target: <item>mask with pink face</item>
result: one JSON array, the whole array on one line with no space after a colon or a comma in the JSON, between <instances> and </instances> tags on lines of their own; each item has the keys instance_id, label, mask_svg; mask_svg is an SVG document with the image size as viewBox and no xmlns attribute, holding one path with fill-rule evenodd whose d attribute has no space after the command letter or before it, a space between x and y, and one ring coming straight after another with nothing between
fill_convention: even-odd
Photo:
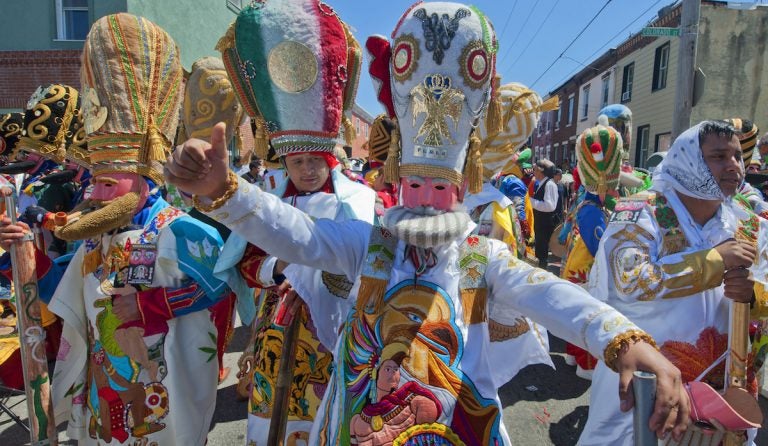
<instances>
[{"instance_id":1,"label":"mask with pink face","mask_svg":"<svg viewBox=\"0 0 768 446\"><path fill-rule=\"evenodd\" d=\"M465 187L459 188L446 179L435 178L416 176L401 177L402 204L406 207L411 209L422 206L428 207L432 207L437 210L446 211L452 210L457 203L462 201Z\"/></svg>"},{"instance_id":2,"label":"mask with pink face","mask_svg":"<svg viewBox=\"0 0 768 446\"><path fill-rule=\"evenodd\" d=\"M145 179L140 175L133 173L109 173L96 176L93 181L94 185L90 199L101 202L108 202L125 195L130 192L134 192L139 194L139 203L136 210L142 209L147 200L149 193L149 188Z\"/></svg>"}]
</instances>

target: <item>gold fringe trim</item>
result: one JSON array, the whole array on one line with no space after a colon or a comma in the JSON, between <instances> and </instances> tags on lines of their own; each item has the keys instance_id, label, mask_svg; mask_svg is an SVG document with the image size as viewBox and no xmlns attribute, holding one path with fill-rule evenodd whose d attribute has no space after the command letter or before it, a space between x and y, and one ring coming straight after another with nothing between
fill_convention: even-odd
<instances>
[{"instance_id":1,"label":"gold fringe trim","mask_svg":"<svg viewBox=\"0 0 768 446\"><path fill-rule=\"evenodd\" d=\"M487 288L473 288L471 289L461 289L460 294L463 311L463 319L465 324L468 325L481 323L487 321L488 317L487 308Z\"/></svg>"},{"instance_id":2,"label":"gold fringe trim","mask_svg":"<svg viewBox=\"0 0 768 446\"><path fill-rule=\"evenodd\" d=\"M475 194L479 193L482 189L483 177L482 158L482 143L475 128L470 137L470 141L468 157L464 175L468 184L470 193Z\"/></svg>"},{"instance_id":3,"label":"gold fringe trim","mask_svg":"<svg viewBox=\"0 0 768 446\"><path fill-rule=\"evenodd\" d=\"M254 151L257 157L266 161L268 159L269 149L269 136L266 122L263 117L259 116L255 118L256 122L256 132L254 136Z\"/></svg>"},{"instance_id":4,"label":"gold fringe trim","mask_svg":"<svg viewBox=\"0 0 768 446\"><path fill-rule=\"evenodd\" d=\"M82 267L82 275L85 276L97 270L100 265L101 265L102 261L100 249L100 245L97 248L85 254L83 258Z\"/></svg>"},{"instance_id":5,"label":"gold fringe trim","mask_svg":"<svg viewBox=\"0 0 768 446\"><path fill-rule=\"evenodd\" d=\"M413 175L425 177L438 178L446 179L458 187L460 187L464 178L461 173L457 172L453 168L449 168L426 164L404 164L399 167L399 174L405 177ZM399 177L397 181L399 182Z\"/></svg>"},{"instance_id":6,"label":"gold fringe trim","mask_svg":"<svg viewBox=\"0 0 768 446\"><path fill-rule=\"evenodd\" d=\"M377 314L382 308L388 281L383 279L378 279L370 277L362 277L361 282L357 296L356 310L359 313L367 312L373 314Z\"/></svg>"},{"instance_id":7,"label":"gold fringe trim","mask_svg":"<svg viewBox=\"0 0 768 446\"><path fill-rule=\"evenodd\" d=\"M148 165L152 161L156 161L164 164L167 159L167 155L170 145L155 124L152 116L149 117L149 125L142 144L143 150L141 154L141 162Z\"/></svg>"},{"instance_id":8,"label":"gold fringe trim","mask_svg":"<svg viewBox=\"0 0 768 446\"><path fill-rule=\"evenodd\" d=\"M630 345L638 342L643 341L658 349L658 348L654 340L650 335L639 329L634 329L625 332L614 337L604 350L604 361L607 366L615 372L619 373L615 363L618 358L619 353Z\"/></svg>"},{"instance_id":9,"label":"gold fringe trim","mask_svg":"<svg viewBox=\"0 0 768 446\"><path fill-rule=\"evenodd\" d=\"M347 115L343 115L342 121L343 121L345 141L347 145L351 146L353 142L357 136L354 126L351 120Z\"/></svg>"},{"instance_id":10,"label":"gold fringe trim","mask_svg":"<svg viewBox=\"0 0 768 446\"><path fill-rule=\"evenodd\" d=\"M399 177L400 147L400 135L398 122L394 119L395 128L392 130L389 149L385 163L384 169L385 181L392 184L399 184Z\"/></svg>"},{"instance_id":11,"label":"gold fringe trim","mask_svg":"<svg viewBox=\"0 0 768 446\"><path fill-rule=\"evenodd\" d=\"M229 26L224 36L221 37L215 46L215 50L222 52L235 47L235 21L229 25Z\"/></svg>"},{"instance_id":12,"label":"gold fringe trim","mask_svg":"<svg viewBox=\"0 0 768 446\"><path fill-rule=\"evenodd\" d=\"M502 105L499 91L501 76L497 74L494 77L492 82L493 86L492 91L494 91L493 97L492 97L487 111L486 120L486 129L487 139L491 139L503 130L504 126L502 107Z\"/></svg>"}]
</instances>

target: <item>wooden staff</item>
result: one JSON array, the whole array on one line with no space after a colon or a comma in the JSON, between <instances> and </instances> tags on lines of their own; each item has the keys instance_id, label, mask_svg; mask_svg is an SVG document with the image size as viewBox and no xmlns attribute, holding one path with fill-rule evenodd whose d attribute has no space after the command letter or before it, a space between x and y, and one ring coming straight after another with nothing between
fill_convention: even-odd
<instances>
[{"instance_id":1,"label":"wooden staff","mask_svg":"<svg viewBox=\"0 0 768 446\"><path fill-rule=\"evenodd\" d=\"M290 393L293 380L300 325L302 320L303 306L302 304L290 321L284 326L282 352L279 365L274 394L274 401L267 443L268 446L283 446L284 442L289 408ZM282 300L278 306L278 314L276 318L276 324L281 325L286 318L281 316L281 311L287 313L287 307Z\"/></svg>"},{"instance_id":2,"label":"wooden staff","mask_svg":"<svg viewBox=\"0 0 768 446\"><path fill-rule=\"evenodd\" d=\"M30 234L18 242L13 244L10 249L13 283L15 292L17 311L17 325L20 338L20 348L29 418L31 443L32 446L57 445L58 437L53 412L45 344L45 332L41 324L41 313L36 271L34 237ZM16 224L16 200L12 190L4 186L3 190L5 210L12 224Z\"/></svg>"}]
</instances>

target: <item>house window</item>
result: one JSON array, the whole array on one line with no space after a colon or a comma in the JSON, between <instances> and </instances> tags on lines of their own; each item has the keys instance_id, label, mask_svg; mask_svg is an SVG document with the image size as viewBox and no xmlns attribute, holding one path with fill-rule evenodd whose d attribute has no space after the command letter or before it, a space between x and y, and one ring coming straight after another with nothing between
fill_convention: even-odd
<instances>
[{"instance_id":1,"label":"house window","mask_svg":"<svg viewBox=\"0 0 768 446\"><path fill-rule=\"evenodd\" d=\"M636 146L636 154L635 165L641 167L645 167L648 156L650 128L650 125L646 125L644 126L638 127L638 134Z\"/></svg>"},{"instance_id":2,"label":"house window","mask_svg":"<svg viewBox=\"0 0 768 446\"><path fill-rule=\"evenodd\" d=\"M555 113L555 122L554 126L555 130L559 129L560 127L561 114L561 110L562 106L558 106L558 108Z\"/></svg>"},{"instance_id":3,"label":"house window","mask_svg":"<svg viewBox=\"0 0 768 446\"><path fill-rule=\"evenodd\" d=\"M667 151L671 147L672 141L670 132L659 134L655 135L655 152L663 151Z\"/></svg>"},{"instance_id":4,"label":"house window","mask_svg":"<svg viewBox=\"0 0 768 446\"><path fill-rule=\"evenodd\" d=\"M575 97L574 95L570 95L568 99L568 114L567 125L570 126L573 122L574 115Z\"/></svg>"},{"instance_id":5,"label":"house window","mask_svg":"<svg viewBox=\"0 0 768 446\"><path fill-rule=\"evenodd\" d=\"M634 70L634 62L625 66L623 70L622 88L621 103L629 102L631 98L633 84Z\"/></svg>"},{"instance_id":6,"label":"house window","mask_svg":"<svg viewBox=\"0 0 768 446\"><path fill-rule=\"evenodd\" d=\"M57 40L85 40L90 27L88 4L88 0L56 0L57 36Z\"/></svg>"},{"instance_id":7,"label":"house window","mask_svg":"<svg viewBox=\"0 0 768 446\"><path fill-rule=\"evenodd\" d=\"M608 104L609 98L610 75L609 73L602 78L602 89L601 108L606 106Z\"/></svg>"},{"instance_id":8,"label":"house window","mask_svg":"<svg viewBox=\"0 0 768 446\"><path fill-rule=\"evenodd\" d=\"M653 76L653 86L652 91L660 90L666 87L667 81L667 76L669 65L669 61L670 43L668 42L657 48L655 52L655 56Z\"/></svg>"},{"instance_id":9,"label":"house window","mask_svg":"<svg viewBox=\"0 0 768 446\"><path fill-rule=\"evenodd\" d=\"M551 129L551 120L549 116L547 116L546 123L546 133L549 133Z\"/></svg>"},{"instance_id":10,"label":"house window","mask_svg":"<svg viewBox=\"0 0 768 446\"><path fill-rule=\"evenodd\" d=\"M583 87L582 94L582 108L581 119L583 120L587 119L589 110L589 103L590 85L588 85Z\"/></svg>"}]
</instances>

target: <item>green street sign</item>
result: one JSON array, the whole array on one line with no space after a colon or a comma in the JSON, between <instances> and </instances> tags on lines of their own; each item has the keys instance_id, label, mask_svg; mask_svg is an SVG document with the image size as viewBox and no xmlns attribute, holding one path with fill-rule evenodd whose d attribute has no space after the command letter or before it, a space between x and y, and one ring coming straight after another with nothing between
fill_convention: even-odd
<instances>
[{"instance_id":1,"label":"green street sign","mask_svg":"<svg viewBox=\"0 0 768 446\"><path fill-rule=\"evenodd\" d=\"M641 34L643 36L649 36L653 37L664 36L680 36L680 28L664 27L647 27L642 29Z\"/></svg>"}]
</instances>

